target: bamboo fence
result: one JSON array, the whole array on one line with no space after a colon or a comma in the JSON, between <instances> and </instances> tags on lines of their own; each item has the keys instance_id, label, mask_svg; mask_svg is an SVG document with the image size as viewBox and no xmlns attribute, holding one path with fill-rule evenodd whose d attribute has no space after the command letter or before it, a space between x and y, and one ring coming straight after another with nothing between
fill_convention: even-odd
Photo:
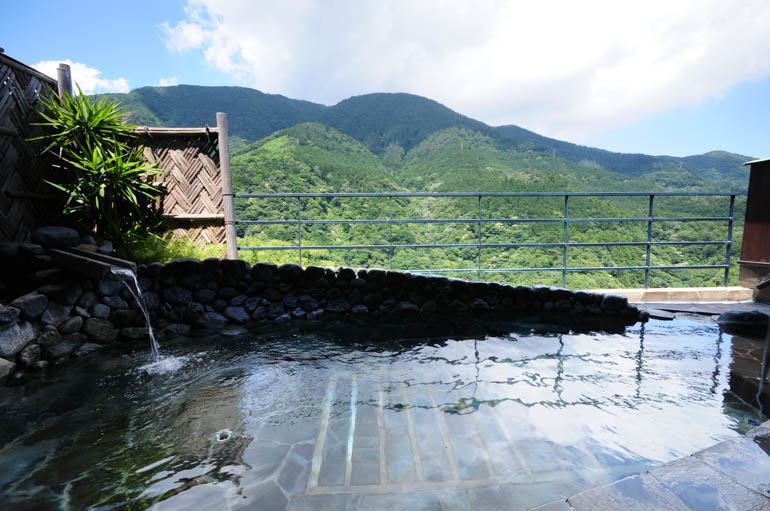
<instances>
[{"instance_id":1,"label":"bamboo fence","mask_svg":"<svg viewBox=\"0 0 770 511\"><path fill-rule=\"evenodd\" d=\"M48 177L49 167L39 155L41 143L28 141L39 133L39 128L32 124L40 120L36 109L41 97L50 97L57 86L57 81L0 52L0 241L24 241L29 239L32 232L40 226L58 221L60 208L53 194L55 190L43 180Z\"/></svg>"}]
</instances>

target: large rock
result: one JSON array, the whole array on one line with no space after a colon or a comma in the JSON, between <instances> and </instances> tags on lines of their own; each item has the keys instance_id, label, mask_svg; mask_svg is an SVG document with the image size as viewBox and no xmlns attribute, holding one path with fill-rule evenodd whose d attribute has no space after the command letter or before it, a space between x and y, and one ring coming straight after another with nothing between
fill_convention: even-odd
<instances>
[{"instance_id":1,"label":"large rock","mask_svg":"<svg viewBox=\"0 0 770 511\"><path fill-rule=\"evenodd\" d=\"M254 265L251 270L251 274L252 278L258 281L271 282L274 276L277 272L278 266L272 263L265 263L261 262Z\"/></svg>"},{"instance_id":2,"label":"large rock","mask_svg":"<svg viewBox=\"0 0 770 511\"><path fill-rule=\"evenodd\" d=\"M45 355L47 359L52 360L60 359L60 358L68 356L73 353L78 346L77 344L68 342L63 342L50 346L46 347L45 351Z\"/></svg>"},{"instance_id":3,"label":"large rock","mask_svg":"<svg viewBox=\"0 0 770 511\"><path fill-rule=\"evenodd\" d=\"M299 298L299 305L306 311L310 312L316 310L320 307L319 302L314 298L310 296L306 295L301 295Z\"/></svg>"},{"instance_id":4,"label":"large rock","mask_svg":"<svg viewBox=\"0 0 770 511\"><path fill-rule=\"evenodd\" d=\"M70 334L79 331L82 326L84 322L83 317L79 316L71 316L65 320L60 324L58 328L61 334Z\"/></svg>"},{"instance_id":5,"label":"large rock","mask_svg":"<svg viewBox=\"0 0 770 511\"><path fill-rule=\"evenodd\" d=\"M119 296L105 296L101 299L104 303L114 309L128 309L128 303L124 299Z\"/></svg>"},{"instance_id":6,"label":"large rock","mask_svg":"<svg viewBox=\"0 0 770 511\"><path fill-rule=\"evenodd\" d=\"M76 304L80 307L87 310L91 307L96 303L96 295L91 291L86 291L79 297Z\"/></svg>"},{"instance_id":7,"label":"large rock","mask_svg":"<svg viewBox=\"0 0 770 511\"><path fill-rule=\"evenodd\" d=\"M224 313L225 316L232 321L238 323L244 323L248 322L250 318L249 314L244 307L238 306L230 306L225 308Z\"/></svg>"},{"instance_id":8,"label":"large rock","mask_svg":"<svg viewBox=\"0 0 770 511\"><path fill-rule=\"evenodd\" d=\"M36 334L35 330L31 323L23 321L0 331L0 357L11 358L13 357L35 338Z\"/></svg>"},{"instance_id":9,"label":"large rock","mask_svg":"<svg viewBox=\"0 0 770 511\"><path fill-rule=\"evenodd\" d=\"M343 299L338 299L331 302L326 306L326 310L330 312L338 313L342 313L346 312L350 310L350 303Z\"/></svg>"},{"instance_id":10,"label":"large rock","mask_svg":"<svg viewBox=\"0 0 770 511\"><path fill-rule=\"evenodd\" d=\"M163 289L161 295L163 300L173 305L184 305L193 300L193 295L191 291L181 287L171 286Z\"/></svg>"},{"instance_id":11,"label":"large rock","mask_svg":"<svg viewBox=\"0 0 770 511\"><path fill-rule=\"evenodd\" d=\"M120 334L121 339L125 340L132 341L140 340L149 338L149 329L146 327L126 327L121 329Z\"/></svg>"},{"instance_id":12,"label":"large rock","mask_svg":"<svg viewBox=\"0 0 770 511\"><path fill-rule=\"evenodd\" d=\"M600 305L601 309L607 311L615 312L623 310L628 304L628 298L622 295L611 294L607 294L603 296Z\"/></svg>"},{"instance_id":13,"label":"large rock","mask_svg":"<svg viewBox=\"0 0 770 511\"><path fill-rule=\"evenodd\" d=\"M153 310L157 309L160 305L160 297L157 292L150 291L146 291L143 296L145 304L148 310Z\"/></svg>"},{"instance_id":14,"label":"large rock","mask_svg":"<svg viewBox=\"0 0 770 511\"><path fill-rule=\"evenodd\" d=\"M98 292L103 296L111 296L119 294L124 288L125 290L125 285L122 280L114 279L100 279L97 285Z\"/></svg>"},{"instance_id":15,"label":"large rock","mask_svg":"<svg viewBox=\"0 0 770 511\"><path fill-rule=\"evenodd\" d=\"M112 242L108 240L104 240L99 246L98 248L98 252L105 255L109 255L112 254L113 250L113 244Z\"/></svg>"},{"instance_id":16,"label":"large rock","mask_svg":"<svg viewBox=\"0 0 770 511\"><path fill-rule=\"evenodd\" d=\"M241 280L249 273L250 267L249 263L247 261L236 259L223 259L220 264L221 269L224 276L236 280Z\"/></svg>"},{"instance_id":17,"label":"large rock","mask_svg":"<svg viewBox=\"0 0 770 511\"><path fill-rule=\"evenodd\" d=\"M187 324L181 323L171 323L164 328L161 332L164 337L173 337L187 334L191 331L191 326Z\"/></svg>"},{"instance_id":18,"label":"large rock","mask_svg":"<svg viewBox=\"0 0 770 511\"><path fill-rule=\"evenodd\" d=\"M109 321L97 318L89 318L83 327L83 332L87 334L90 339L99 343L109 343L115 341L118 335L118 331Z\"/></svg>"},{"instance_id":19,"label":"large rock","mask_svg":"<svg viewBox=\"0 0 770 511\"><path fill-rule=\"evenodd\" d=\"M719 325L727 329L740 330L745 330L762 331L768 327L768 315L759 311L753 310L732 309L725 312L720 315L717 321Z\"/></svg>"},{"instance_id":20,"label":"large rock","mask_svg":"<svg viewBox=\"0 0 770 511\"><path fill-rule=\"evenodd\" d=\"M72 306L60 304L51 301L48 306L39 319L43 324L50 325L57 325L69 316L72 310Z\"/></svg>"},{"instance_id":21,"label":"large rock","mask_svg":"<svg viewBox=\"0 0 770 511\"><path fill-rule=\"evenodd\" d=\"M0 358L0 384L4 384L13 373L15 369L15 364L7 360Z\"/></svg>"},{"instance_id":22,"label":"large rock","mask_svg":"<svg viewBox=\"0 0 770 511\"><path fill-rule=\"evenodd\" d=\"M205 311L205 307L201 304L197 302L190 302L187 306L183 308L181 312L181 316L184 321L188 323L194 323Z\"/></svg>"},{"instance_id":23,"label":"large rock","mask_svg":"<svg viewBox=\"0 0 770 511\"><path fill-rule=\"evenodd\" d=\"M74 357L81 357L104 348L104 346L99 344L91 343L85 343L72 353Z\"/></svg>"},{"instance_id":24,"label":"large rock","mask_svg":"<svg viewBox=\"0 0 770 511\"><path fill-rule=\"evenodd\" d=\"M51 345L59 342L62 340L62 336L55 327L51 326L46 326L43 330L37 337L36 342L44 346Z\"/></svg>"},{"instance_id":25,"label":"large rock","mask_svg":"<svg viewBox=\"0 0 770 511\"><path fill-rule=\"evenodd\" d=\"M281 281L286 282L284 283L292 284L301 278L303 271L302 267L298 265L294 264L283 264L278 269L278 275Z\"/></svg>"},{"instance_id":26,"label":"large rock","mask_svg":"<svg viewBox=\"0 0 770 511\"><path fill-rule=\"evenodd\" d=\"M46 295L33 292L15 299L11 304L14 307L20 309L22 317L26 319L34 319L41 315L46 309L48 305L48 299Z\"/></svg>"},{"instance_id":27,"label":"large rock","mask_svg":"<svg viewBox=\"0 0 770 511\"><path fill-rule=\"evenodd\" d=\"M0 308L0 329L8 328L18 323L20 314L21 312L19 308L9 306Z\"/></svg>"},{"instance_id":28,"label":"large rock","mask_svg":"<svg viewBox=\"0 0 770 511\"><path fill-rule=\"evenodd\" d=\"M216 298L217 293L213 290L204 288L197 290L194 294L194 298L199 302L203 304L208 304L213 302Z\"/></svg>"},{"instance_id":29,"label":"large rock","mask_svg":"<svg viewBox=\"0 0 770 511\"><path fill-rule=\"evenodd\" d=\"M61 287L58 291L49 294L49 298L60 303L68 305L74 305L81 295L83 291L81 286L75 283L68 283Z\"/></svg>"},{"instance_id":30,"label":"large rock","mask_svg":"<svg viewBox=\"0 0 770 511\"><path fill-rule=\"evenodd\" d=\"M40 344L33 343L28 345L23 349L19 352L17 359L18 363L23 367L31 367L40 359L42 350Z\"/></svg>"},{"instance_id":31,"label":"large rock","mask_svg":"<svg viewBox=\"0 0 770 511\"><path fill-rule=\"evenodd\" d=\"M203 266L202 262L200 260L193 258L183 258L170 261L163 265L162 270L162 274L180 275L199 274Z\"/></svg>"},{"instance_id":32,"label":"large rock","mask_svg":"<svg viewBox=\"0 0 770 511\"><path fill-rule=\"evenodd\" d=\"M108 305L100 303L95 303L91 308L90 312L93 317L101 319L106 319L109 317L111 309Z\"/></svg>"},{"instance_id":33,"label":"large rock","mask_svg":"<svg viewBox=\"0 0 770 511\"><path fill-rule=\"evenodd\" d=\"M33 233L32 238L33 242L48 248L63 248L72 247L80 243L80 235L73 229L67 227L57 226L46 226L40 228Z\"/></svg>"},{"instance_id":34,"label":"large rock","mask_svg":"<svg viewBox=\"0 0 770 511\"><path fill-rule=\"evenodd\" d=\"M141 313L137 310L117 309L110 312L109 321L117 327L122 327L134 325L140 317Z\"/></svg>"},{"instance_id":35,"label":"large rock","mask_svg":"<svg viewBox=\"0 0 770 511\"><path fill-rule=\"evenodd\" d=\"M228 324L228 319L223 315L219 313L215 312L206 312L200 316L196 322L196 326L201 328L214 329L220 329L224 327Z\"/></svg>"}]
</instances>

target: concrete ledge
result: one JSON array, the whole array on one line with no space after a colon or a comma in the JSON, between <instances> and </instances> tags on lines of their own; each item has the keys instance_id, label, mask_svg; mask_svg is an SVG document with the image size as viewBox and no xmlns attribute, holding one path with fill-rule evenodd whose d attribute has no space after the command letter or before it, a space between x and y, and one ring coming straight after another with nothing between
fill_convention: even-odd
<instances>
[{"instance_id":1,"label":"concrete ledge","mask_svg":"<svg viewBox=\"0 0 770 511\"><path fill-rule=\"evenodd\" d=\"M604 294L616 294L626 296L630 303L715 303L752 301L752 289L736 286L728 287L708 287L674 288L626 289L614 289L592 290L592 292Z\"/></svg>"}]
</instances>

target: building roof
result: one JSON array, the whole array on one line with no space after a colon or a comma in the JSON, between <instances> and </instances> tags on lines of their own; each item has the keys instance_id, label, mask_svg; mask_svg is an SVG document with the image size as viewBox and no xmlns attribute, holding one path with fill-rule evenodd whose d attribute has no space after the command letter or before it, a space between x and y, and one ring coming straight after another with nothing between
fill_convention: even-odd
<instances>
[{"instance_id":1,"label":"building roof","mask_svg":"<svg viewBox=\"0 0 770 511\"><path fill-rule=\"evenodd\" d=\"M770 158L765 158L763 159L759 159L751 161L744 163L744 165L751 165L761 163L770 162Z\"/></svg>"}]
</instances>

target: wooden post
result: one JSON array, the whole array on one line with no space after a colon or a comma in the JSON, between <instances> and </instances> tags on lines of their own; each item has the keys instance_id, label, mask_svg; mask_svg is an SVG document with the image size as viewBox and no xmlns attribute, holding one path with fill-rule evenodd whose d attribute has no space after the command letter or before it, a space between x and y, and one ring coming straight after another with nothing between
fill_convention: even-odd
<instances>
[{"instance_id":1,"label":"wooden post","mask_svg":"<svg viewBox=\"0 0 770 511\"><path fill-rule=\"evenodd\" d=\"M72 85L70 65L64 63L60 63L57 69L57 77L58 93L59 97L63 97L65 93L66 94L72 96Z\"/></svg>"},{"instance_id":2,"label":"wooden post","mask_svg":"<svg viewBox=\"0 0 770 511\"><path fill-rule=\"evenodd\" d=\"M227 114L222 112L217 112L216 117L217 122L218 140L223 205L227 254L227 259L238 259L234 212L232 185L229 152L227 128Z\"/></svg>"}]
</instances>

